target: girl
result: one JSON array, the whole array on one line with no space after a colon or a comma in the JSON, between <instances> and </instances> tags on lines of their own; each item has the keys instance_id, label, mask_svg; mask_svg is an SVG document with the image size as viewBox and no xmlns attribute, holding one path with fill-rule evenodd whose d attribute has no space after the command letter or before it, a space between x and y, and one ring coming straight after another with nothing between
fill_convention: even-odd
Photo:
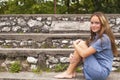
<instances>
[{"instance_id":1,"label":"girl","mask_svg":"<svg viewBox=\"0 0 120 80\"><path fill-rule=\"evenodd\" d=\"M75 69L77 65L78 65L80 61L83 61L83 72L86 80L106 80L106 79L109 75L111 71L112 67L113 57L115 55L117 55L117 48L115 42L115 38L111 30L107 19L103 13L101 12L95 12L95 13L91 15L90 21L91 23L90 28L91 38L86 41L82 41L84 40L79 39L73 42L74 48L75 49L73 55L71 55L70 59L70 63L66 71L54 77L57 78L72 78L76 76Z\"/></svg>"}]
</instances>

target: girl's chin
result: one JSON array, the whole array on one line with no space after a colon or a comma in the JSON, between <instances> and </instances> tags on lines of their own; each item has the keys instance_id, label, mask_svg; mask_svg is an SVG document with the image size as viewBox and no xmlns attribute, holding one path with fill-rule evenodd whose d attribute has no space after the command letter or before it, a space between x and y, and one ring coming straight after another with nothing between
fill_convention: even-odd
<instances>
[{"instance_id":1,"label":"girl's chin","mask_svg":"<svg viewBox=\"0 0 120 80\"><path fill-rule=\"evenodd\" d=\"M95 30L91 30L95 33L99 32L96 30Z\"/></svg>"},{"instance_id":2,"label":"girl's chin","mask_svg":"<svg viewBox=\"0 0 120 80\"><path fill-rule=\"evenodd\" d=\"M97 33L97 31L92 31L95 33Z\"/></svg>"}]
</instances>

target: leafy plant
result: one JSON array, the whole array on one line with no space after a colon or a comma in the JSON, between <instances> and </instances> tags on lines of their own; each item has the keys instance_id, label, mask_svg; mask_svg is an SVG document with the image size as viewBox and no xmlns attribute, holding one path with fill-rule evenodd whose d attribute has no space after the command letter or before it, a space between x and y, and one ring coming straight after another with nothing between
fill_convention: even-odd
<instances>
[{"instance_id":1,"label":"leafy plant","mask_svg":"<svg viewBox=\"0 0 120 80\"><path fill-rule=\"evenodd\" d=\"M76 73L77 72L81 73L82 71L81 67L77 67L76 69Z\"/></svg>"},{"instance_id":2,"label":"leafy plant","mask_svg":"<svg viewBox=\"0 0 120 80\"><path fill-rule=\"evenodd\" d=\"M20 71L21 70L21 66L19 61L16 61L10 65L9 71L13 73L16 73Z\"/></svg>"},{"instance_id":3,"label":"leafy plant","mask_svg":"<svg viewBox=\"0 0 120 80\"><path fill-rule=\"evenodd\" d=\"M42 69L39 67L35 68L37 69L32 69L32 72L37 73L37 74L42 73Z\"/></svg>"},{"instance_id":4,"label":"leafy plant","mask_svg":"<svg viewBox=\"0 0 120 80\"><path fill-rule=\"evenodd\" d=\"M69 65L65 64L60 63L56 65L55 68L55 72L60 72L66 70L66 69L68 66Z\"/></svg>"},{"instance_id":5,"label":"leafy plant","mask_svg":"<svg viewBox=\"0 0 120 80\"><path fill-rule=\"evenodd\" d=\"M45 67L46 68L37 67L36 69L32 69L32 73L33 72L38 74L44 72L42 71L50 72L50 69Z\"/></svg>"}]
</instances>

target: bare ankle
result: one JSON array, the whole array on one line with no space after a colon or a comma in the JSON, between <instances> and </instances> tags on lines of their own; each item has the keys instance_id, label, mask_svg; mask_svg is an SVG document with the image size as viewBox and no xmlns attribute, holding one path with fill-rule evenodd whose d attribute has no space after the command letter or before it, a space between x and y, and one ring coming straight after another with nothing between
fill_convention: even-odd
<instances>
[{"instance_id":1,"label":"bare ankle","mask_svg":"<svg viewBox=\"0 0 120 80\"><path fill-rule=\"evenodd\" d=\"M76 73L75 72L75 71L70 72L72 71L67 71L66 69L65 73L69 75Z\"/></svg>"}]
</instances>

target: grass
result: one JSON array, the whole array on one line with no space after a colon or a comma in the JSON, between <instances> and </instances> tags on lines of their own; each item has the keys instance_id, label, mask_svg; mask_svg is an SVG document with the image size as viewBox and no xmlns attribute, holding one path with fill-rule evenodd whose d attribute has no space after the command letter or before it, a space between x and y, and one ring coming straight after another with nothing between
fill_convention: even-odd
<instances>
[{"instance_id":1,"label":"grass","mask_svg":"<svg viewBox=\"0 0 120 80\"><path fill-rule=\"evenodd\" d=\"M9 70L9 71L13 73L17 73L21 71L21 66L19 61L16 61L10 65Z\"/></svg>"}]
</instances>

